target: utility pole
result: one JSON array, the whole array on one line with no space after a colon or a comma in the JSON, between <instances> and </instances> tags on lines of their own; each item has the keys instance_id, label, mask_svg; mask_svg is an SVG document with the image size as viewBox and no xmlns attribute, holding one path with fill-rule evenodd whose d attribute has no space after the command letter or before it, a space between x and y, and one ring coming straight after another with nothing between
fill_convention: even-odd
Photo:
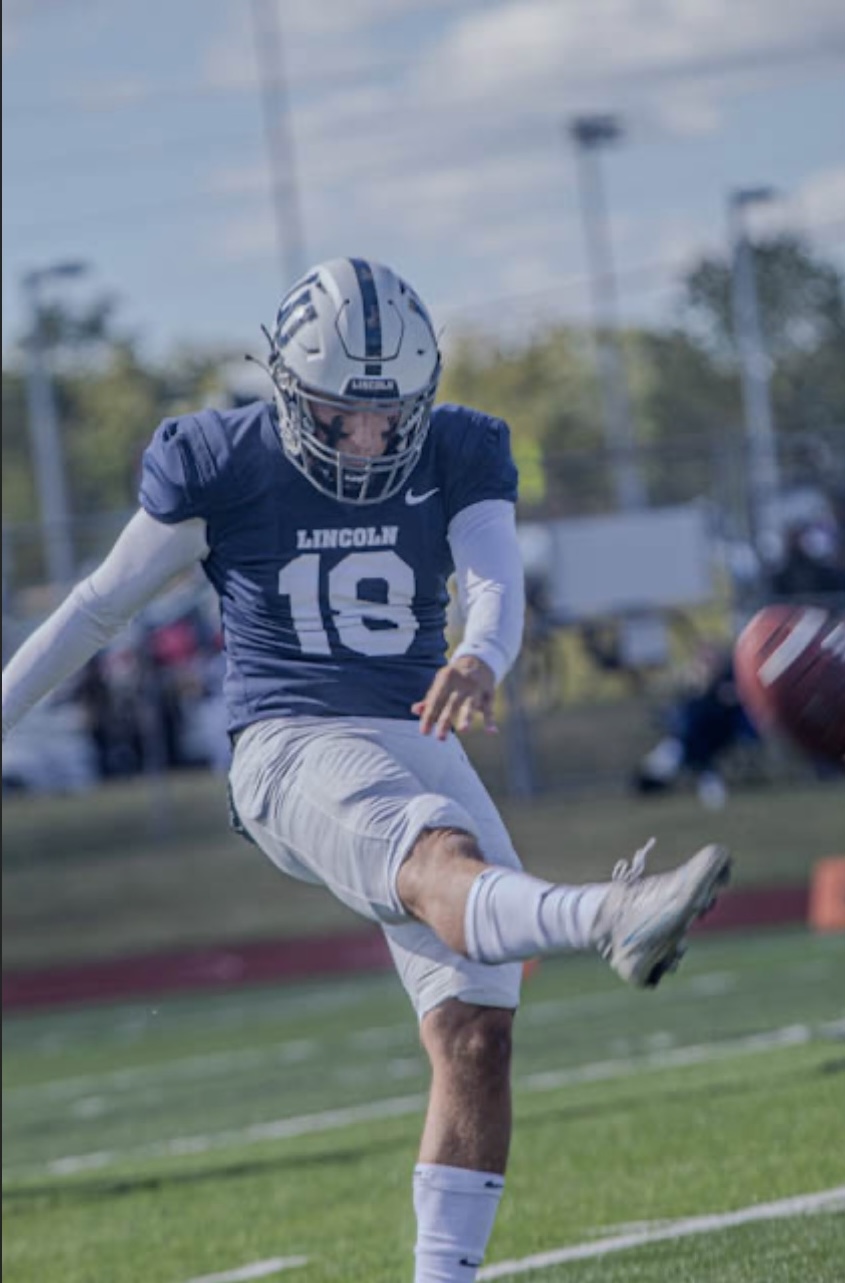
<instances>
[{"instance_id":1,"label":"utility pole","mask_svg":"<svg viewBox=\"0 0 845 1283\"><path fill-rule=\"evenodd\" d=\"M569 132L576 145L579 175L579 192L590 273L594 323L594 335L606 444L611 462L617 505L620 510L638 510L646 505L646 495L636 456L632 415L624 365L617 332L617 298L606 202L598 158L600 147L614 143L622 137L622 129L617 119L609 115L576 116L570 124Z\"/></svg>"},{"instance_id":2,"label":"utility pole","mask_svg":"<svg viewBox=\"0 0 845 1283\"><path fill-rule=\"evenodd\" d=\"M732 265L732 302L734 331L740 369L747 447L746 482L752 538L758 553L764 558L770 557L777 545L780 529L777 508L780 486L777 446L770 399L770 361L765 349L761 326L752 246L748 236L744 214L749 205L770 201L775 195L773 188L761 187L735 190L729 196L728 210Z\"/></svg>"},{"instance_id":3,"label":"utility pole","mask_svg":"<svg viewBox=\"0 0 845 1283\"><path fill-rule=\"evenodd\" d=\"M42 323L41 286L47 281L78 276L87 270L85 263L64 262L28 272L22 280L30 326L25 342L28 421L33 468L39 505L39 516L46 574L51 584L62 587L72 583L75 571L75 561L63 455L54 391L45 350Z\"/></svg>"},{"instance_id":4,"label":"utility pole","mask_svg":"<svg viewBox=\"0 0 845 1283\"><path fill-rule=\"evenodd\" d=\"M297 185L294 149L289 120L289 110L283 42L278 14L278 0L252 0L253 27L262 105L272 184L276 240L281 272L280 293L296 281L305 270L304 243Z\"/></svg>"}]
</instances>

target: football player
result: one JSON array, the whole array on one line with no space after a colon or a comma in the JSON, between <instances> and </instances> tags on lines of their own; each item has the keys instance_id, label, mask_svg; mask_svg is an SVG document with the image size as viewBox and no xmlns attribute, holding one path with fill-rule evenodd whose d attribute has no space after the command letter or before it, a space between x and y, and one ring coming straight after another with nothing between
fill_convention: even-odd
<instances>
[{"instance_id":1,"label":"football player","mask_svg":"<svg viewBox=\"0 0 845 1283\"><path fill-rule=\"evenodd\" d=\"M221 412L208 409L162 421L144 455L139 508L105 560L25 643L4 672L3 733L33 704L90 657L174 575L199 562L219 597L226 652L225 695L233 754L229 781L235 822L285 874L325 886L344 903L381 926L417 1015L433 1078L414 1179L416 1283L472 1282L484 1256L502 1191L510 1138L509 1060L523 959L566 950L598 950L627 982L651 986L678 963L687 926L710 904L728 875L729 857L722 847L708 846L671 873L645 877L643 852L606 884L553 885L524 872L506 829L456 736L479 719L493 731L495 688L519 653L525 590L515 524L517 480L505 422L473 409L435 402L442 361L430 316L415 291L386 265L348 257L315 266L284 297L268 340L272 399ZM462 640L447 661L444 632L448 577L455 572L466 623Z\"/></svg>"}]
</instances>

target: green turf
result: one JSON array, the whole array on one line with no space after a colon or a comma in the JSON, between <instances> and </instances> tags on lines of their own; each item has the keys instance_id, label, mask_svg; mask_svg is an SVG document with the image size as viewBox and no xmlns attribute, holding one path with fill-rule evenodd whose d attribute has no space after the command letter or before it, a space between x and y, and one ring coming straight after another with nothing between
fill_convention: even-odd
<instances>
[{"instance_id":1,"label":"green turf","mask_svg":"<svg viewBox=\"0 0 845 1283\"><path fill-rule=\"evenodd\" d=\"M406 1001L393 977L372 977L12 1018L4 1026L4 1283L177 1283L275 1257L306 1255L309 1265L277 1276L312 1283L391 1283L412 1277L410 1183L427 1077ZM514 1147L505 1198L488 1255L489 1264L605 1237L635 1223L723 1212L845 1184L845 936L814 937L803 930L695 941L681 971L653 993L633 994L591 957L546 962L528 983L517 1029ZM841 1278L845 1227L842 1214L823 1213L650 1244L596 1260L567 1263L519 1277L550 1281L678 1279L688 1283L832 1283ZM269 1124L317 1116L320 1129L271 1139ZM375 1111L366 1122L349 1123L328 1111L368 1106Z\"/></svg>"}]
</instances>

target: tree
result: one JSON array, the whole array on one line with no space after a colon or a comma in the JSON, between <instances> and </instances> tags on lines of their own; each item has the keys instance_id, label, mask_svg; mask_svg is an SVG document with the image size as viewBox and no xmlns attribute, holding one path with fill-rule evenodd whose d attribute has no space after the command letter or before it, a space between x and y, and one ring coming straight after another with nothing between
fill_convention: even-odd
<instances>
[{"instance_id":1,"label":"tree","mask_svg":"<svg viewBox=\"0 0 845 1283\"><path fill-rule=\"evenodd\" d=\"M835 265L817 256L797 237L784 235L757 244L753 253L762 327L773 372L771 384L774 419L780 432L793 433L845 424L845 279ZM688 332L721 368L733 374L736 370L736 351L731 306L731 265L720 258L705 258L686 276L683 314Z\"/></svg>"},{"instance_id":2,"label":"tree","mask_svg":"<svg viewBox=\"0 0 845 1283\"><path fill-rule=\"evenodd\" d=\"M707 353L679 328L666 331L644 331L630 337L628 364L650 501L655 505L686 502L716 492L725 493L721 480L723 466L730 467L735 449L740 443L735 428L741 415L736 380L716 364Z\"/></svg>"},{"instance_id":3,"label":"tree","mask_svg":"<svg viewBox=\"0 0 845 1283\"><path fill-rule=\"evenodd\" d=\"M601 423L592 359L586 335L576 330L559 326L524 346L497 345L482 336L464 335L447 356L440 399L460 401L505 418L511 426L514 452L521 474L521 492L524 505L541 509L548 514L572 514L603 507L609 502L610 480L602 449Z\"/></svg>"},{"instance_id":4,"label":"tree","mask_svg":"<svg viewBox=\"0 0 845 1283\"><path fill-rule=\"evenodd\" d=\"M101 556L116 533L115 527L135 505L141 452L161 419L205 402L221 359L218 353L183 353L162 366L143 361L136 340L117 325L115 300L101 297L79 312L52 305L41 317L46 353L52 372L74 528L74 551L79 565ZM23 354L3 371L3 498L7 543L13 556L14 578L20 581L39 580L43 573L25 394Z\"/></svg>"}]
</instances>

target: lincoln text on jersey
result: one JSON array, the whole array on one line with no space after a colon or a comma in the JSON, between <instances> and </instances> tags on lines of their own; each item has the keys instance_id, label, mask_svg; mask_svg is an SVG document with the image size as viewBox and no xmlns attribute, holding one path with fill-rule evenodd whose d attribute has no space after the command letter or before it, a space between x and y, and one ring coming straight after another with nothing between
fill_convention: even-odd
<instances>
[{"instance_id":1,"label":"lincoln text on jersey","mask_svg":"<svg viewBox=\"0 0 845 1283\"><path fill-rule=\"evenodd\" d=\"M302 529L297 530L297 550L316 550L340 548L374 548L395 546L398 540L398 526L383 525L379 526Z\"/></svg>"}]
</instances>

